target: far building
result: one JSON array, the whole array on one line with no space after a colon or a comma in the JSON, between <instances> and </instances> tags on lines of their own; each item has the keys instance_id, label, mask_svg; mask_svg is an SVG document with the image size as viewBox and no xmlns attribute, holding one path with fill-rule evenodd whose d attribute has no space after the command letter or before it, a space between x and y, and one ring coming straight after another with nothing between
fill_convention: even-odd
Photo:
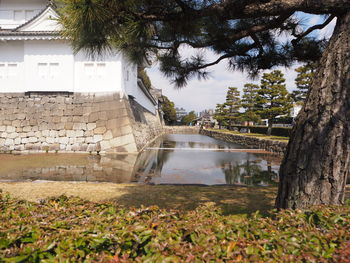
<instances>
[{"instance_id":1,"label":"far building","mask_svg":"<svg viewBox=\"0 0 350 263\"><path fill-rule=\"evenodd\" d=\"M207 127L214 127L216 123L216 119L215 121L214 116L215 111L212 109L208 109L199 113L199 117L197 121L197 125Z\"/></svg>"},{"instance_id":2,"label":"far building","mask_svg":"<svg viewBox=\"0 0 350 263\"><path fill-rule=\"evenodd\" d=\"M181 122L182 118L186 116L187 114L188 116L188 112L183 108L179 108L177 107L175 108L176 112L177 121L180 122Z\"/></svg>"}]
</instances>

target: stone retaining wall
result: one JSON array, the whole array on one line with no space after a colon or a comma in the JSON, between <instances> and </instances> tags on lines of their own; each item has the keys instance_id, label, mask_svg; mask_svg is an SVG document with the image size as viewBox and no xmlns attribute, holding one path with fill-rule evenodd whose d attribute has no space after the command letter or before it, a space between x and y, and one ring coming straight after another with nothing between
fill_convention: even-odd
<instances>
[{"instance_id":1,"label":"stone retaining wall","mask_svg":"<svg viewBox=\"0 0 350 263\"><path fill-rule=\"evenodd\" d=\"M49 94L37 93L26 94L21 93L13 94L0 94L0 152L46 152L50 151L69 152L136 152L142 147L141 143L137 143L133 129L135 122L130 108L129 101L118 93L53 93ZM147 130L144 135L147 136Z\"/></svg>"},{"instance_id":2,"label":"stone retaining wall","mask_svg":"<svg viewBox=\"0 0 350 263\"><path fill-rule=\"evenodd\" d=\"M225 141L243 145L249 148L261 149L278 154L279 155L284 155L288 143L286 142L269 140L265 139L260 139L260 138L241 135L233 134L203 129L200 132L201 134Z\"/></svg>"},{"instance_id":3,"label":"stone retaining wall","mask_svg":"<svg viewBox=\"0 0 350 263\"><path fill-rule=\"evenodd\" d=\"M196 126L164 126L164 132L167 134L199 134L200 130L200 127Z\"/></svg>"}]
</instances>

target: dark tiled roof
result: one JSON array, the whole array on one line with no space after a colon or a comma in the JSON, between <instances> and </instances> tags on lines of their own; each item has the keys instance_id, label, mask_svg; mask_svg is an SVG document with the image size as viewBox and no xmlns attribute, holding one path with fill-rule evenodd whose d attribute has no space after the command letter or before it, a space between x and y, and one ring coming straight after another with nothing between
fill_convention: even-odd
<instances>
[{"instance_id":1,"label":"dark tiled roof","mask_svg":"<svg viewBox=\"0 0 350 263\"><path fill-rule=\"evenodd\" d=\"M59 32L55 31L25 31L19 32L21 31L16 31L0 30L0 36L37 36L50 35L54 36L59 35Z\"/></svg>"}]
</instances>

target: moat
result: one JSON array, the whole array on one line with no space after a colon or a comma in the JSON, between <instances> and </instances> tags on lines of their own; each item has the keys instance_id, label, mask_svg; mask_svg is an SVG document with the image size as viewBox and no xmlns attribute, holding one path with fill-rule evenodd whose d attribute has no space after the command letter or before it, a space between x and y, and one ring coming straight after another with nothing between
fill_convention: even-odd
<instances>
[{"instance_id":1,"label":"moat","mask_svg":"<svg viewBox=\"0 0 350 263\"><path fill-rule=\"evenodd\" d=\"M243 185L266 186L275 185L278 179L278 173L280 158L269 153L259 150L247 150L242 146L217 140L203 135L174 134L161 136L140 154L108 155L60 154L0 155L0 182L33 182L37 183L50 181L65 182L88 182L121 183L153 184L160 185L164 184L207 185Z\"/></svg>"}]
</instances>

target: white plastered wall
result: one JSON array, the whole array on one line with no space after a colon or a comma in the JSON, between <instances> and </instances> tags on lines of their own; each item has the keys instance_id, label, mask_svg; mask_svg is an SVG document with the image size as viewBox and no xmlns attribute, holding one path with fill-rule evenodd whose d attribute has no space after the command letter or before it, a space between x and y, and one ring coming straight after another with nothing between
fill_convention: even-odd
<instances>
[{"instance_id":1,"label":"white plastered wall","mask_svg":"<svg viewBox=\"0 0 350 263\"><path fill-rule=\"evenodd\" d=\"M0 42L0 92L6 92L11 93L22 92L24 85L24 48L23 41L12 41L10 42Z\"/></svg>"},{"instance_id":2,"label":"white plastered wall","mask_svg":"<svg viewBox=\"0 0 350 263\"><path fill-rule=\"evenodd\" d=\"M71 49L69 45L62 41L24 41L24 60L25 80L24 91L74 91L74 57Z\"/></svg>"},{"instance_id":3,"label":"white plastered wall","mask_svg":"<svg viewBox=\"0 0 350 263\"><path fill-rule=\"evenodd\" d=\"M46 0L0 0L0 26L5 29L11 29L15 28L29 20L40 12L46 6L47 2Z\"/></svg>"},{"instance_id":4,"label":"white plastered wall","mask_svg":"<svg viewBox=\"0 0 350 263\"><path fill-rule=\"evenodd\" d=\"M122 92L122 57L118 54L106 54L102 57L98 58L91 58L82 51L75 56L75 65L74 69L75 73L75 87L74 92Z\"/></svg>"},{"instance_id":5,"label":"white plastered wall","mask_svg":"<svg viewBox=\"0 0 350 263\"><path fill-rule=\"evenodd\" d=\"M138 103L151 112L155 114L156 113L156 109L154 105L151 101L140 88L137 83L137 66L133 63L131 63L124 55L123 57L123 84L125 92L129 95L133 96Z\"/></svg>"},{"instance_id":6,"label":"white plastered wall","mask_svg":"<svg viewBox=\"0 0 350 263\"><path fill-rule=\"evenodd\" d=\"M110 92L122 92L122 57L118 54L107 54L103 57L96 59L91 59L82 52L74 55L69 43L64 41L50 40L32 40L30 41L14 41L0 42L0 92L16 92L39 91L62 91L87 93ZM11 74L8 74L8 66L16 65L16 68L11 67Z\"/></svg>"}]
</instances>

